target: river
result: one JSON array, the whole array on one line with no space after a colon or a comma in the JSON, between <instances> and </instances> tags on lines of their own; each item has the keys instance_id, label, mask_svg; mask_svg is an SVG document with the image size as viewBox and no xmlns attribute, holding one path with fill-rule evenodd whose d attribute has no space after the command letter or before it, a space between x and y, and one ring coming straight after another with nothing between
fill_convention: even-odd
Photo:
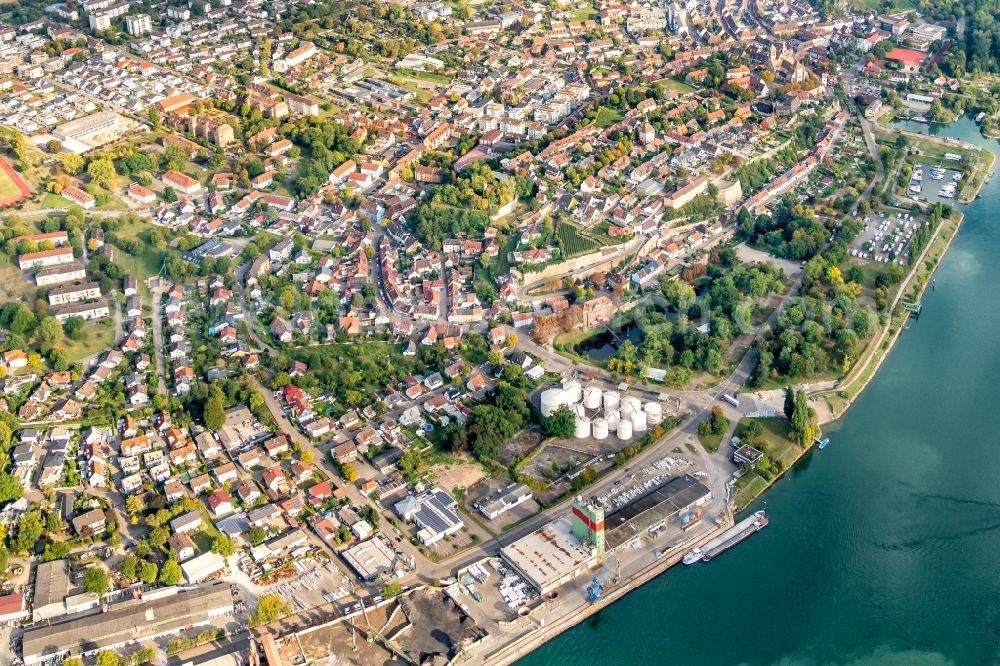
<instances>
[{"instance_id":1,"label":"river","mask_svg":"<svg viewBox=\"0 0 1000 666\"><path fill-rule=\"evenodd\" d=\"M1000 300L994 291L1000 283L1000 179L994 179L977 201L963 208L968 218L936 274L936 288L925 295L923 313L904 334L870 386L841 421L825 427L832 444L809 455L765 496L771 524L763 531L710 563L674 568L523 659L520 666L604 665L853 664L996 664L1000 658L1000 410L993 405L994 381L1000 377ZM968 118L939 132L1000 150L1000 143L982 138ZM909 124L906 128L926 132L927 125Z\"/></svg>"}]
</instances>

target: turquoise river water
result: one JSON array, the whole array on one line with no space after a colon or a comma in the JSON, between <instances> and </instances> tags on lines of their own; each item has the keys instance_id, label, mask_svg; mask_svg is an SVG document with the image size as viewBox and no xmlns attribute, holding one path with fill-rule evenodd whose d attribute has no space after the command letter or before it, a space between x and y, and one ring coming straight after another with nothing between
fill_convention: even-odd
<instances>
[{"instance_id":1,"label":"turquoise river water","mask_svg":"<svg viewBox=\"0 0 1000 666\"><path fill-rule=\"evenodd\" d=\"M1000 658L1000 410L998 406L1000 369L1000 177L985 187L979 200L965 207L966 221L937 272L935 290L925 293L923 314L905 332L870 386L842 420L825 428L832 442L824 451L814 451L767 494L769 527L712 562L673 569L519 661L520 666L696 664L702 666L738 664L999 664ZM980 143L1000 153L1000 142L983 140L973 122L964 120L938 133ZM906 128L927 132L926 124Z\"/></svg>"}]
</instances>

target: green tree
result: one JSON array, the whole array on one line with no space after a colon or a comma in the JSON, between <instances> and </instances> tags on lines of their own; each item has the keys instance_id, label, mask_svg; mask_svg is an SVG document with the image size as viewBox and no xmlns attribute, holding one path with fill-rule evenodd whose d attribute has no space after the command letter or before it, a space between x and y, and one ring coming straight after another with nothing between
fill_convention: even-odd
<instances>
[{"instance_id":1,"label":"green tree","mask_svg":"<svg viewBox=\"0 0 1000 666\"><path fill-rule=\"evenodd\" d=\"M203 415L204 426L210 430L216 430L222 427L225 422L225 399L221 389L215 386L205 404Z\"/></svg>"},{"instance_id":2,"label":"green tree","mask_svg":"<svg viewBox=\"0 0 1000 666\"><path fill-rule=\"evenodd\" d=\"M83 582L85 590L95 594L99 597L103 597L109 589L110 585L109 578L105 569L101 565L96 565L88 569L84 575Z\"/></svg>"},{"instance_id":3,"label":"green tree","mask_svg":"<svg viewBox=\"0 0 1000 666\"><path fill-rule=\"evenodd\" d=\"M84 165L84 159L80 156L73 153L62 153L60 157L61 166L66 173L70 175L76 175L81 171Z\"/></svg>"},{"instance_id":4,"label":"green tree","mask_svg":"<svg viewBox=\"0 0 1000 666\"><path fill-rule=\"evenodd\" d=\"M571 438L574 434L575 422L575 416L573 411L568 405L561 405L548 416L544 419L543 426L546 434L550 436L565 439Z\"/></svg>"},{"instance_id":5,"label":"green tree","mask_svg":"<svg viewBox=\"0 0 1000 666\"><path fill-rule=\"evenodd\" d=\"M77 316L68 317L63 324L64 333L71 339L78 340L82 339L83 334L84 318Z\"/></svg>"},{"instance_id":6,"label":"green tree","mask_svg":"<svg viewBox=\"0 0 1000 666\"><path fill-rule=\"evenodd\" d=\"M51 347L57 344L62 340L63 330L61 323L53 316L46 316L39 322L38 329L38 334L40 342L47 347Z\"/></svg>"},{"instance_id":7,"label":"green tree","mask_svg":"<svg viewBox=\"0 0 1000 666\"><path fill-rule=\"evenodd\" d=\"M404 591L401 585L397 583L388 583L381 588L380 595L385 599L390 599L399 595Z\"/></svg>"},{"instance_id":8,"label":"green tree","mask_svg":"<svg viewBox=\"0 0 1000 666\"><path fill-rule=\"evenodd\" d=\"M21 498L23 493L23 486L18 478L5 473L0 473L0 503L5 503L16 500Z\"/></svg>"},{"instance_id":9,"label":"green tree","mask_svg":"<svg viewBox=\"0 0 1000 666\"><path fill-rule=\"evenodd\" d=\"M32 551L41 535L43 530L43 522L39 513L34 511L24 514L18 523L16 535L13 544L17 551Z\"/></svg>"},{"instance_id":10,"label":"green tree","mask_svg":"<svg viewBox=\"0 0 1000 666\"><path fill-rule=\"evenodd\" d=\"M267 624L279 619L292 612L292 606L284 601L282 597L276 594L270 593L261 596L258 601L257 611L252 616L255 625Z\"/></svg>"},{"instance_id":11,"label":"green tree","mask_svg":"<svg viewBox=\"0 0 1000 666\"><path fill-rule=\"evenodd\" d=\"M121 660L115 652L109 650L105 650L99 652L94 666L121 666Z\"/></svg>"},{"instance_id":12,"label":"green tree","mask_svg":"<svg viewBox=\"0 0 1000 666\"><path fill-rule=\"evenodd\" d=\"M808 404L808 400L804 391L800 390L795 392L793 402L793 413L791 419L793 431L796 435L797 442L802 446L806 446L814 440L818 433L815 421L815 411Z\"/></svg>"},{"instance_id":13,"label":"green tree","mask_svg":"<svg viewBox=\"0 0 1000 666\"><path fill-rule=\"evenodd\" d=\"M87 173L96 184L104 186L110 183L117 175L113 162L110 159L104 158L91 161L87 168Z\"/></svg>"},{"instance_id":14,"label":"green tree","mask_svg":"<svg viewBox=\"0 0 1000 666\"><path fill-rule=\"evenodd\" d=\"M150 545L154 548L162 548L167 542L171 533L167 527L160 526L151 530L148 539Z\"/></svg>"},{"instance_id":15,"label":"green tree","mask_svg":"<svg viewBox=\"0 0 1000 666\"><path fill-rule=\"evenodd\" d=\"M224 535L220 535L213 540L211 551L223 557L228 557L232 555L236 552L236 546L233 540Z\"/></svg>"},{"instance_id":16,"label":"green tree","mask_svg":"<svg viewBox=\"0 0 1000 666\"><path fill-rule=\"evenodd\" d=\"M160 573L159 579L162 584L170 586L175 585L180 581L182 573L181 567L175 560L171 559L165 562Z\"/></svg>"},{"instance_id":17,"label":"green tree","mask_svg":"<svg viewBox=\"0 0 1000 666\"><path fill-rule=\"evenodd\" d=\"M249 538L252 546L257 546L267 540L267 533L261 526L253 526L249 531Z\"/></svg>"},{"instance_id":18,"label":"green tree","mask_svg":"<svg viewBox=\"0 0 1000 666\"><path fill-rule=\"evenodd\" d=\"M130 580L136 580L138 577L139 560L136 556L129 554L122 559L121 565L121 572L124 577Z\"/></svg>"},{"instance_id":19,"label":"green tree","mask_svg":"<svg viewBox=\"0 0 1000 666\"><path fill-rule=\"evenodd\" d=\"M747 425L743 434L743 438L747 443L752 444L763 434L763 429L759 421L755 420L751 420Z\"/></svg>"},{"instance_id":20,"label":"green tree","mask_svg":"<svg viewBox=\"0 0 1000 666\"><path fill-rule=\"evenodd\" d=\"M156 564L151 562L146 561L141 564L139 575L142 581L147 584L152 584L156 582L159 570Z\"/></svg>"}]
</instances>

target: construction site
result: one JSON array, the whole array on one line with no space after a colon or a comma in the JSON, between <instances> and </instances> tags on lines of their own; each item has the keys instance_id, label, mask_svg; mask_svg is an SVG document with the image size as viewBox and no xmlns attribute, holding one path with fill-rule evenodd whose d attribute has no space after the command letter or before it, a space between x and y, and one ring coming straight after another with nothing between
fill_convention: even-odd
<instances>
[{"instance_id":1,"label":"construction site","mask_svg":"<svg viewBox=\"0 0 1000 666\"><path fill-rule=\"evenodd\" d=\"M278 636L269 635L262 640L262 648L283 664L324 663L332 655L336 655L337 663L361 666L403 664L448 664L460 653L486 638L487 633L446 591L436 587L421 587L371 606L360 604L358 610L328 622Z\"/></svg>"}]
</instances>

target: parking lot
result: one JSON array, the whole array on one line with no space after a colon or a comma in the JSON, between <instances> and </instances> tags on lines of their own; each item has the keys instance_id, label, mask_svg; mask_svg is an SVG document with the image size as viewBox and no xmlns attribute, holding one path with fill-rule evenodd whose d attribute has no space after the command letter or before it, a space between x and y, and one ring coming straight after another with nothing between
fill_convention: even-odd
<instances>
[{"instance_id":1,"label":"parking lot","mask_svg":"<svg viewBox=\"0 0 1000 666\"><path fill-rule=\"evenodd\" d=\"M915 218L912 214L903 212L874 212L864 218L862 230L856 238L850 251L852 257L885 264L896 263L901 266L906 266L910 244L914 233L920 225L926 223L922 216Z\"/></svg>"}]
</instances>

